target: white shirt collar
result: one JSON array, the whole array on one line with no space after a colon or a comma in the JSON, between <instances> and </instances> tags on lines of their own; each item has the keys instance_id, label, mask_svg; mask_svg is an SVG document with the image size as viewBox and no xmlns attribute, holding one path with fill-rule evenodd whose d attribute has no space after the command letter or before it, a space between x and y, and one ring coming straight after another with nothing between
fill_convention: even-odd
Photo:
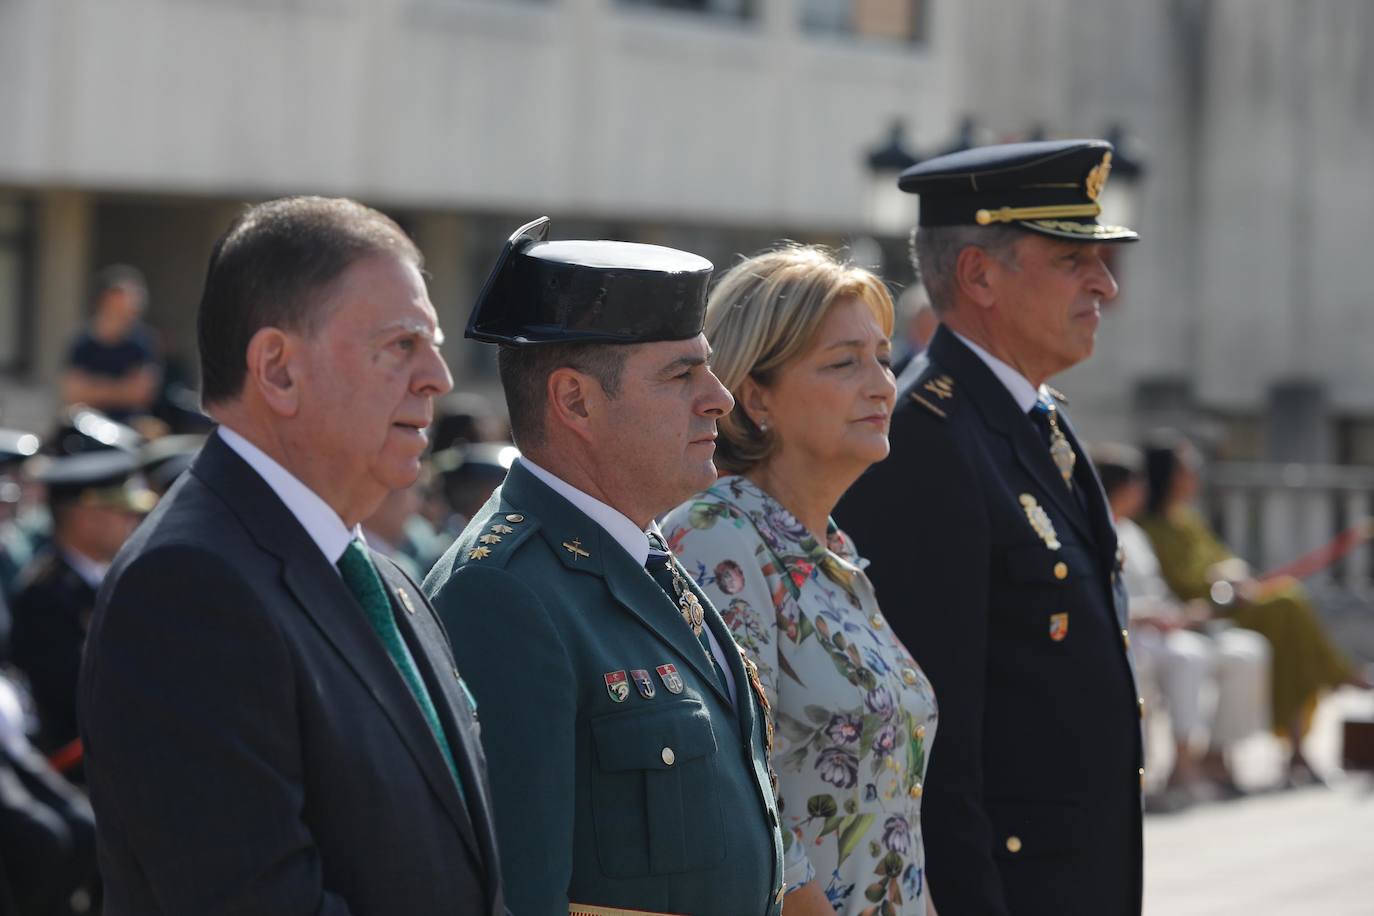
<instances>
[{"instance_id":1,"label":"white shirt collar","mask_svg":"<svg viewBox=\"0 0 1374 916\"><path fill-rule=\"evenodd\" d=\"M1048 389L1042 385L1038 390L1018 371L963 335L956 332L950 331L982 360L1010 393L1023 413L1028 413L1034 406L1041 395L1049 397Z\"/></svg>"},{"instance_id":2,"label":"white shirt collar","mask_svg":"<svg viewBox=\"0 0 1374 916\"><path fill-rule=\"evenodd\" d=\"M642 567L649 555L649 541L647 533L621 512L574 487L538 465L525 456L521 456L518 460L530 473L553 489L598 524Z\"/></svg>"},{"instance_id":3,"label":"white shirt collar","mask_svg":"<svg viewBox=\"0 0 1374 916\"><path fill-rule=\"evenodd\" d=\"M63 546L58 548L62 557L83 581L93 589L99 590L102 582L110 567L108 563L100 563L71 548Z\"/></svg>"},{"instance_id":4,"label":"white shirt collar","mask_svg":"<svg viewBox=\"0 0 1374 916\"><path fill-rule=\"evenodd\" d=\"M339 516L323 499L277 462L243 436L222 424L216 432L223 442L250 465L269 486L306 531L332 566L336 566L351 540L363 538L360 525L350 532Z\"/></svg>"}]
</instances>

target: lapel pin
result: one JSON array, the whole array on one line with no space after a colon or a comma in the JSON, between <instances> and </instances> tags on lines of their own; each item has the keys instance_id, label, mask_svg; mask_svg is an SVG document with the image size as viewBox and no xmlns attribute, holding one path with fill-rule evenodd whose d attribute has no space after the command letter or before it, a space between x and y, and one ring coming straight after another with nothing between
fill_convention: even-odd
<instances>
[{"instance_id":1,"label":"lapel pin","mask_svg":"<svg viewBox=\"0 0 1374 916\"><path fill-rule=\"evenodd\" d=\"M567 542L563 542L562 546L576 558L590 558L590 553L583 549L578 538L574 538L571 543Z\"/></svg>"}]
</instances>

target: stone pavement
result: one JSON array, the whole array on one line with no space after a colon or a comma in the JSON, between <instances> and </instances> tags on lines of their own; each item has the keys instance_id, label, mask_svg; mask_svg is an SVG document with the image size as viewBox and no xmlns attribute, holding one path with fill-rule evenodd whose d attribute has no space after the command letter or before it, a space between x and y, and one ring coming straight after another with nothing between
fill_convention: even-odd
<instances>
[{"instance_id":1,"label":"stone pavement","mask_svg":"<svg viewBox=\"0 0 1374 916\"><path fill-rule=\"evenodd\" d=\"M1327 775L1332 787L1278 791L1259 788L1276 783L1284 759L1279 744L1267 736L1256 736L1238 750L1237 780L1257 791L1241 800L1198 805L1174 814L1151 814L1145 820L1145 916L1374 916L1374 775L1340 772L1340 722L1345 718L1374 718L1374 695L1345 689L1327 699L1319 709L1305 749L1314 766ZM1152 750L1160 745L1152 732Z\"/></svg>"}]
</instances>

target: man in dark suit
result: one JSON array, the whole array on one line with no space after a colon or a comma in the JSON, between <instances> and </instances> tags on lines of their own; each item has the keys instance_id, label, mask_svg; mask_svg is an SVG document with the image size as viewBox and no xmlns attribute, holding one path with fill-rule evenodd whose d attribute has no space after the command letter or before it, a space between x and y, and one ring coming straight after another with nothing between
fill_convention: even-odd
<instances>
[{"instance_id":1,"label":"man in dark suit","mask_svg":"<svg viewBox=\"0 0 1374 916\"><path fill-rule=\"evenodd\" d=\"M513 235L472 316L468 336L503 344L498 363L521 458L424 583L455 639L454 649L483 709L506 887L519 916L651 913L708 916L776 916L782 904L782 845L766 757L769 731L756 672L748 668L719 615L659 541L654 518L714 480L715 422L733 403L709 368L702 326L710 262L682 251L620 242L544 241L548 220L539 220Z\"/></svg>"},{"instance_id":2,"label":"man in dark suit","mask_svg":"<svg viewBox=\"0 0 1374 916\"><path fill-rule=\"evenodd\" d=\"M214 248L198 317L205 408L222 426L120 554L101 591L81 675L79 699L89 785L97 818L107 914L501 914L504 906L477 721L438 619L415 584L358 538L358 525L390 491L415 481L434 399L452 387L416 247L391 220L352 201L291 197L250 208Z\"/></svg>"},{"instance_id":3,"label":"man in dark suit","mask_svg":"<svg viewBox=\"0 0 1374 916\"><path fill-rule=\"evenodd\" d=\"M903 173L901 188L921 194L920 223L914 245L921 275L941 322L929 349L904 373L891 428L892 455L858 482L839 506L836 518L863 548L889 620L932 680L940 702L940 739L932 753L923 807L928 872L940 912L965 916L1138 914L1141 906L1141 710L1127 649L1125 595L1119 586L1117 541L1098 478L1047 379L1091 355L1102 302L1113 299L1118 288L1103 259L1105 244L1135 240L1132 230L1098 224L1098 199L1110 165L1111 146L1096 140L988 146L931 160Z\"/></svg>"}]
</instances>

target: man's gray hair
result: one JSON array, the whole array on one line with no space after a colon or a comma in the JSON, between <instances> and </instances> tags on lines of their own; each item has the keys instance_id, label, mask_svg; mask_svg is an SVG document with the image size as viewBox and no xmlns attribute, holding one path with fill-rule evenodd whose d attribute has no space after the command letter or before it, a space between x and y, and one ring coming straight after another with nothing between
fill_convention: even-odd
<instances>
[{"instance_id":1,"label":"man's gray hair","mask_svg":"<svg viewBox=\"0 0 1374 916\"><path fill-rule=\"evenodd\" d=\"M1015 267L1014 244L1028 233L1016 226L999 225L993 226L954 225L919 227L913 232L911 241L912 257L917 277L925 287L932 307L937 314L944 314L953 307L956 263L960 252L969 245L983 249L1005 264Z\"/></svg>"}]
</instances>

